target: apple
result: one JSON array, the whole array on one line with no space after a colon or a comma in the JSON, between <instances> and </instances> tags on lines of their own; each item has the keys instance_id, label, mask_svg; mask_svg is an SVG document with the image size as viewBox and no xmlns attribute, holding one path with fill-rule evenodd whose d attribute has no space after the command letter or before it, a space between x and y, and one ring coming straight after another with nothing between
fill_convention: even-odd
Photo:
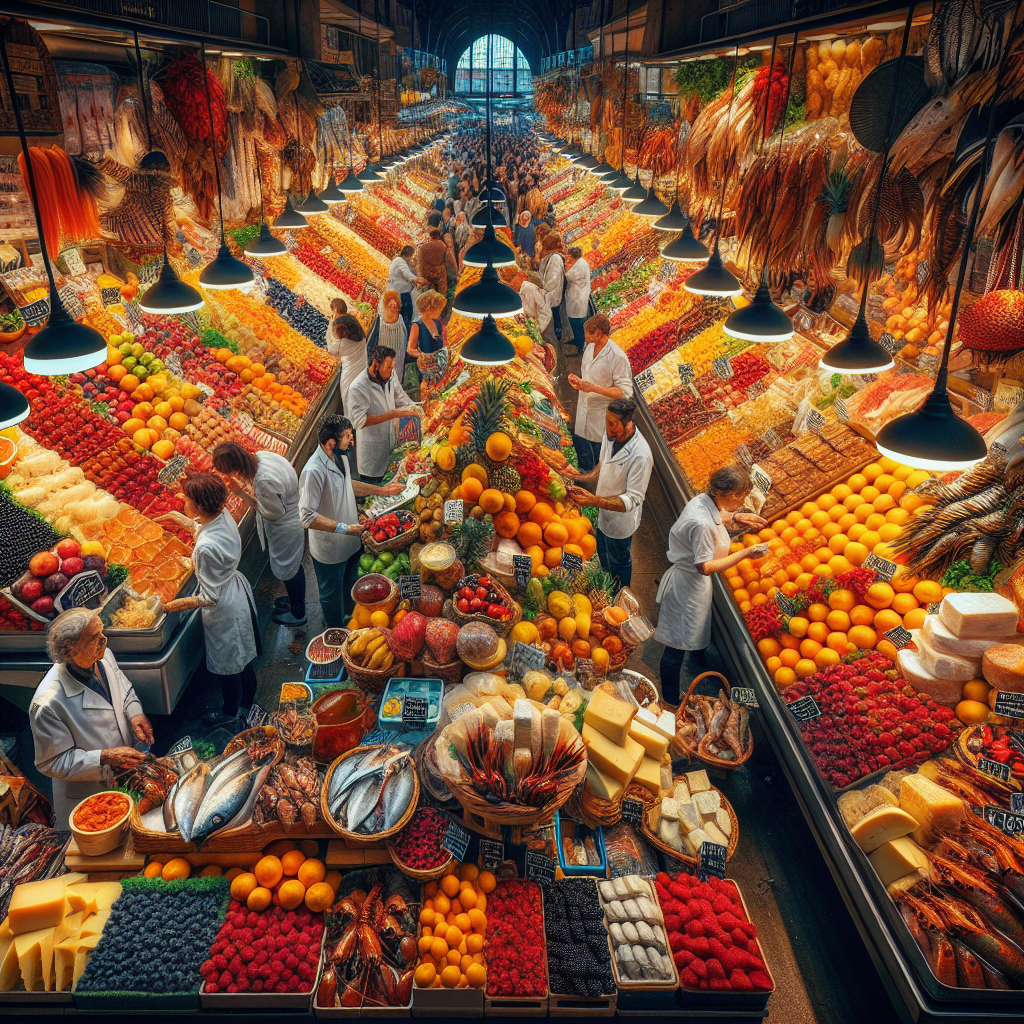
<instances>
[{"instance_id":1,"label":"apple","mask_svg":"<svg viewBox=\"0 0 1024 1024\"><path fill-rule=\"evenodd\" d=\"M84 567L83 559L76 556L62 559L60 572L70 578L83 571Z\"/></svg>"},{"instance_id":2,"label":"apple","mask_svg":"<svg viewBox=\"0 0 1024 1024\"><path fill-rule=\"evenodd\" d=\"M59 558L64 559L78 557L81 551L81 547L79 543L72 538L65 538L59 542L55 550Z\"/></svg>"},{"instance_id":3,"label":"apple","mask_svg":"<svg viewBox=\"0 0 1024 1024\"><path fill-rule=\"evenodd\" d=\"M32 603L30 607L37 613L44 616L52 616L53 612L53 598L49 596L42 596Z\"/></svg>"},{"instance_id":4,"label":"apple","mask_svg":"<svg viewBox=\"0 0 1024 1024\"><path fill-rule=\"evenodd\" d=\"M24 582L16 595L19 599L30 605L43 596L43 584L37 579L31 579Z\"/></svg>"}]
</instances>

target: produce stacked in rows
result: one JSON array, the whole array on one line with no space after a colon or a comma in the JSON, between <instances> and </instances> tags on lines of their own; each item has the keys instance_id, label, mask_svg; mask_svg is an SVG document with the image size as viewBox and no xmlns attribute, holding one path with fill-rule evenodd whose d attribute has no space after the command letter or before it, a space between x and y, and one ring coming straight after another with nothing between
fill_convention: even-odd
<instances>
[{"instance_id":1,"label":"produce stacked in rows","mask_svg":"<svg viewBox=\"0 0 1024 1024\"><path fill-rule=\"evenodd\" d=\"M552 993L595 999L614 990L607 937L603 925L603 912L594 881L589 879L564 879L543 887L543 897L549 981Z\"/></svg>"},{"instance_id":2,"label":"produce stacked in rows","mask_svg":"<svg viewBox=\"0 0 1024 1024\"><path fill-rule=\"evenodd\" d=\"M541 889L535 882L524 880L509 880L499 882L488 901L485 959L487 970L487 993L491 998L510 997L545 997L548 991L546 940Z\"/></svg>"}]
</instances>

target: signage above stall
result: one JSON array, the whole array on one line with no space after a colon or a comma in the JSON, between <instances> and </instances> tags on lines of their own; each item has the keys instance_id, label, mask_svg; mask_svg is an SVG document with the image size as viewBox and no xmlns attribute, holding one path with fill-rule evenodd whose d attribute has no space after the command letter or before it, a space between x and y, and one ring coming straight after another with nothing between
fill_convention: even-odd
<instances>
[{"instance_id":1,"label":"signage above stall","mask_svg":"<svg viewBox=\"0 0 1024 1024\"><path fill-rule=\"evenodd\" d=\"M41 36L27 22L0 16L0 30L5 34L5 46L26 132L30 135L58 134L64 130L58 98L58 85L53 61ZM0 135L17 135L17 128L13 106L7 88L5 75L0 75Z\"/></svg>"}]
</instances>

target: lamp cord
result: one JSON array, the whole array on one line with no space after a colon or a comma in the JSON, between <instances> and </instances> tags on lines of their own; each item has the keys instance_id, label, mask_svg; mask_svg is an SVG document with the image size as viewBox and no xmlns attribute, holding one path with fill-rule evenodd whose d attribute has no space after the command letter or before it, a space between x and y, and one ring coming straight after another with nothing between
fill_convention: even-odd
<instances>
[{"instance_id":1,"label":"lamp cord","mask_svg":"<svg viewBox=\"0 0 1024 1024\"><path fill-rule=\"evenodd\" d=\"M726 131L731 130L731 121L732 111L737 89L737 77L739 50L738 40L735 46L732 76L732 91L730 97ZM720 199L719 214L716 222L715 247L717 251L721 235L721 224L724 213L724 202L729 174L728 163L723 176Z\"/></svg>"},{"instance_id":2,"label":"lamp cord","mask_svg":"<svg viewBox=\"0 0 1024 1024\"><path fill-rule=\"evenodd\" d=\"M627 128L626 126L628 103L629 48L629 25L631 14L631 7L630 0L626 1L626 36L624 50L623 112L622 131L622 148L620 172L625 175L626 137ZM613 38L613 51L614 49L614 36Z\"/></svg>"},{"instance_id":3,"label":"lamp cord","mask_svg":"<svg viewBox=\"0 0 1024 1024\"><path fill-rule=\"evenodd\" d=\"M218 209L220 221L220 230L222 246L226 244L224 226L222 202L221 180L218 155L216 151L216 141L212 109L212 103L209 85L209 73L206 61L205 48L205 41L201 41L200 45L204 87L206 95L211 136L211 145L217 186L218 194Z\"/></svg>"}]
</instances>

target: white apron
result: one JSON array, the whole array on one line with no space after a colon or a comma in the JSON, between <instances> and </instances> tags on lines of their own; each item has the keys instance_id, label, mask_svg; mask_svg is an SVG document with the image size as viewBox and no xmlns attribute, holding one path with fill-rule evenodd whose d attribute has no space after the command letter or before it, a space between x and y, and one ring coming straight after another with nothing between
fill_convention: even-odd
<instances>
[{"instance_id":1,"label":"white apron","mask_svg":"<svg viewBox=\"0 0 1024 1024\"><path fill-rule=\"evenodd\" d=\"M697 567L697 561L703 562L723 557L729 553L730 538L711 497L703 493L690 501L670 532L667 556L671 564L662 577L656 597L660 606L658 624L653 638L669 647L681 650L702 650L710 645L713 587L711 577L703 574ZM695 519L701 529L708 532L703 539L713 541L713 551L709 557L704 557L709 549L695 551L690 539Z\"/></svg>"},{"instance_id":2,"label":"white apron","mask_svg":"<svg viewBox=\"0 0 1024 1024\"><path fill-rule=\"evenodd\" d=\"M337 350L339 361L339 393L344 411L348 414L348 392L351 385L366 367L367 363L367 348L365 339L359 342L348 339L337 339Z\"/></svg>"},{"instance_id":3,"label":"white apron","mask_svg":"<svg viewBox=\"0 0 1024 1024\"><path fill-rule=\"evenodd\" d=\"M219 675L239 674L248 663L258 656L253 626L255 607L250 584L238 568L241 555L241 540L237 526L226 509L217 518L199 528L193 551L193 561L199 584L200 597L216 600L216 605L202 609L207 666L210 672Z\"/></svg>"},{"instance_id":4,"label":"white apron","mask_svg":"<svg viewBox=\"0 0 1024 1024\"><path fill-rule=\"evenodd\" d=\"M300 567L304 551L305 534L298 516L298 480L294 469L285 457L267 451L260 451L256 456L258 467L254 484L254 492L258 503L257 516L257 532L263 550L269 549L269 561L271 570L276 580L287 581L293 578ZM264 511L275 518L265 518Z\"/></svg>"}]
</instances>

